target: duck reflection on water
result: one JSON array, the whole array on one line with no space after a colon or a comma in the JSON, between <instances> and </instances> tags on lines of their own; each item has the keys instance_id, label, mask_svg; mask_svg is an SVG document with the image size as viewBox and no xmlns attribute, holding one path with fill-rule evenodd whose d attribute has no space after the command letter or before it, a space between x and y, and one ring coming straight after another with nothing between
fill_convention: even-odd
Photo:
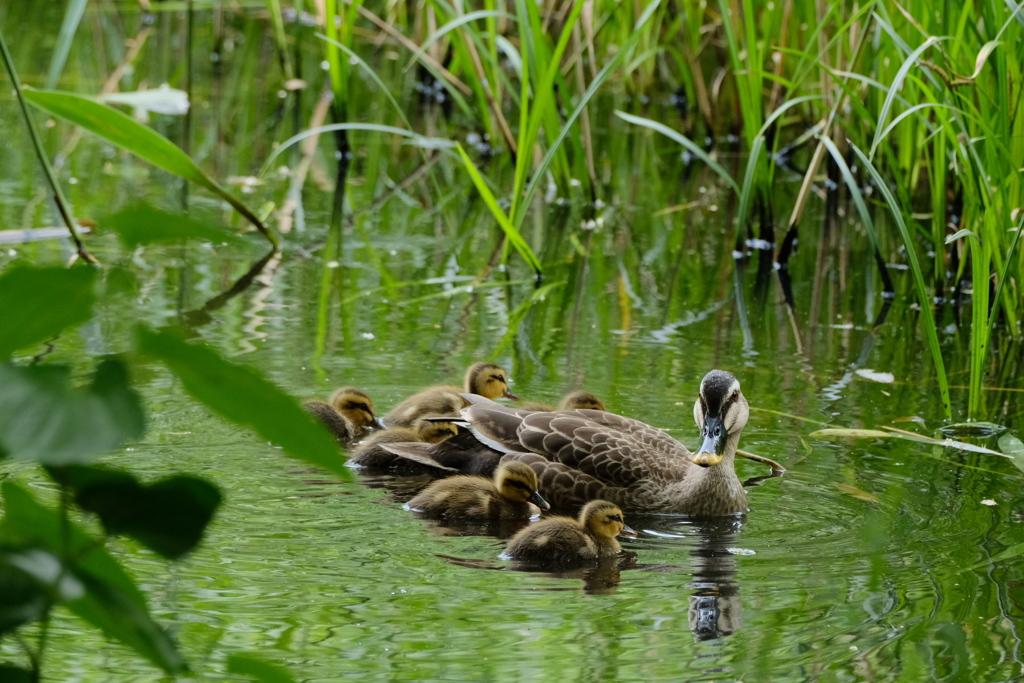
<instances>
[{"instance_id":1,"label":"duck reflection on water","mask_svg":"<svg viewBox=\"0 0 1024 683\"><path fill-rule=\"evenodd\" d=\"M652 544L667 548L678 547L680 540L689 548L691 560L688 566L668 565L640 565L639 570L656 573L689 572L693 578L688 587L692 592L689 597L688 615L689 627L697 641L715 640L731 635L742 627L742 605L737 577L737 557L748 553L737 547L742 523L742 518L706 520L682 520L678 518L660 517L647 519L641 526L647 535L655 537Z\"/></svg>"}]
</instances>

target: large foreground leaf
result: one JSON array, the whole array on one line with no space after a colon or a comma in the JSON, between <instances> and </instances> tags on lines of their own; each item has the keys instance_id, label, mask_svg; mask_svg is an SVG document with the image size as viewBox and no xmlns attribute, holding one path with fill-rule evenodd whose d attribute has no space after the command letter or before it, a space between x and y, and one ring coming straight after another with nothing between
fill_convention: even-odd
<instances>
[{"instance_id":1,"label":"large foreground leaf","mask_svg":"<svg viewBox=\"0 0 1024 683\"><path fill-rule=\"evenodd\" d=\"M299 403L253 369L231 363L210 348L187 343L180 335L167 331L156 332L141 326L139 332L139 347L142 354L163 362L180 379L188 392L224 417L239 424L250 427L263 437L284 449L289 455L335 473L344 478L351 477L335 442L324 429L300 407Z\"/></svg>"},{"instance_id":2,"label":"large foreground leaf","mask_svg":"<svg viewBox=\"0 0 1024 683\"><path fill-rule=\"evenodd\" d=\"M166 138L119 111L88 98L70 93L26 88L23 93L26 99L37 106L103 137L112 143L138 156L149 163L207 189L225 200L257 227L272 244L277 245L277 240L249 208L230 193L200 167L183 151Z\"/></svg>"},{"instance_id":3,"label":"large foreground leaf","mask_svg":"<svg viewBox=\"0 0 1024 683\"><path fill-rule=\"evenodd\" d=\"M139 438L144 434L145 421L138 395L129 383L127 369L119 360L109 360L99 363L91 386L82 391L72 387L70 367L54 365L20 367L9 363L0 365L0 449L15 457L52 465L80 463L120 447L126 440Z\"/></svg>"},{"instance_id":4,"label":"large foreground leaf","mask_svg":"<svg viewBox=\"0 0 1024 683\"><path fill-rule=\"evenodd\" d=\"M50 468L51 476L74 492L74 501L80 507L98 515L107 533L129 536L168 559L177 559L191 550L198 544L221 501L221 494L214 485L200 478L188 475L172 476L147 485L141 483L129 472L100 466L70 466L62 468Z\"/></svg>"},{"instance_id":5,"label":"large foreground leaf","mask_svg":"<svg viewBox=\"0 0 1024 683\"><path fill-rule=\"evenodd\" d=\"M11 482L4 482L0 488L3 496L4 516L0 524L0 543L7 547L38 547L58 557L74 557L73 576L84 589L84 593L66 595L68 609L112 638L128 646L167 672L173 673L185 670L185 663L171 638L151 617L142 594L124 570L103 547L101 542L87 534L72 522L62 518L59 512L41 505L23 488Z\"/></svg>"},{"instance_id":6,"label":"large foreground leaf","mask_svg":"<svg viewBox=\"0 0 1024 683\"><path fill-rule=\"evenodd\" d=\"M7 358L16 350L46 341L68 327L82 323L90 318L95 301L94 284L98 270L90 266L82 265L70 269L57 267L39 268L23 265L16 265L6 270L0 277L0 359Z\"/></svg>"},{"instance_id":7,"label":"large foreground leaf","mask_svg":"<svg viewBox=\"0 0 1024 683\"><path fill-rule=\"evenodd\" d=\"M286 669L278 665L270 663L249 654L233 654L228 657L228 672L250 677L262 683L295 683L295 680Z\"/></svg>"}]
</instances>

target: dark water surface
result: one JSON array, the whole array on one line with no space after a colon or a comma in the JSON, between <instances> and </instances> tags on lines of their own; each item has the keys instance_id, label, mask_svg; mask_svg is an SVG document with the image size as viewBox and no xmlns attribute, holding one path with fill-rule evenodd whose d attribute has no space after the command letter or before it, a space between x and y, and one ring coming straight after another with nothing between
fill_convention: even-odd
<instances>
[{"instance_id":1,"label":"dark water surface","mask_svg":"<svg viewBox=\"0 0 1024 683\"><path fill-rule=\"evenodd\" d=\"M468 363L492 358L510 370L514 392L533 400L552 400L578 386L596 393L613 410L666 429L690 447L698 441L691 410L700 379L712 367L728 369L738 377L753 409L740 448L781 461L789 471L749 489L750 512L743 518L704 524L677 517L626 518L640 538L625 541L623 567L562 576L508 570L500 541L485 535L463 535L411 517L380 479L343 483L296 463L193 401L162 366L148 366L136 378L152 420L144 440L105 460L149 479L176 472L195 472L219 484L227 498L199 551L173 567L128 541L113 544L202 680L226 679L225 656L247 650L289 666L299 680L324 681L358 677L406 680L1007 681L1022 678L1024 503L1021 472L1012 460L895 438L827 441L809 435L824 426L904 429L944 439L938 391L899 254L892 252L897 293L882 325L873 327L885 304L862 231L842 217L824 231L821 200L814 198L791 267L793 308L775 270L759 271L757 250L736 261L729 195L702 169L685 167L676 149L635 130L611 129L618 100L595 107L607 205L594 209L581 195L539 206L525 230L548 269L539 295L518 260L469 292L460 289L486 266L496 245L496 229L460 167L443 159L428 178L379 201L423 162L416 152L387 139L358 138L345 204L356 215L326 246L333 188L316 184L317 172L333 179L336 164L326 140L314 161L300 224L244 291L218 299L262 257L262 247L148 247L129 253L102 231L89 245L107 266L106 286L125 285L80 332L57 340L45 360L68 362L86 372L97 356L124 350L134 322L180 323L236 361L252 365L300 398L324 397L343 383L362 387L374 397L380 413L422 385L458 381ZM275 141L290 136L293 102L251 76L273 53L264 21L229 14L227 30L235 45L218 80L204 63L194 99L193 150L220 177L253 175ZM170 208L180 205L180 183L86 135L60 170L81 215L100 218L141 199ZM62 611L52 626L48 680L154 680L157 670ZM26 139L18 133L1 140L0 213L4 229L55 225ZM987 418L1020 437L1023 414L1019 347L995 345L984 402ZM147 56L122 88L178 80L180 14L158 14ZM939 310L952 385L967 384L967 310ZM28 83L39 83L60 16L50 26L31 24L41 39L12 45ZM93 45L74 50L63 88L96 93L104 76ZM38 263L63 263L71 253L66 239L3 246L0 267L25 257ZM440 137L465 139L467 129L406 97L417 123ZM193 189L191 211L206 220L236 221L216 202ZM283 205L288 181L271 176L248 200ZM41 494L53 487L34 469L5 465L4 471ZM20 131L15 105L4 88L0 109L2 130ZM795 184L780 170L777 213L787 216ZM180 142L181 120L154 115L153 126ZM47 131L49 149L60 150L73 132L62 123ZM0 11L5 35L27 20L16 10ZM212 19L197 12L197 44L211 40ZM106 11L86 17L115 35L118 22ZM740 459L741 479L766 475L766 467ZM302 94L301 121L307 121L320 83ZM893 382L871 381L856 370L892 373ZM383 106L369 87L366 121ZM954 389L955 412L963 416L967 389ZM646 113L669 120L670 107ZM973 442L998 449L996 438ZM693 201L693 208L656 215ZM5 640L0 655L18 652Z\"/></svg>"}]
</instances>

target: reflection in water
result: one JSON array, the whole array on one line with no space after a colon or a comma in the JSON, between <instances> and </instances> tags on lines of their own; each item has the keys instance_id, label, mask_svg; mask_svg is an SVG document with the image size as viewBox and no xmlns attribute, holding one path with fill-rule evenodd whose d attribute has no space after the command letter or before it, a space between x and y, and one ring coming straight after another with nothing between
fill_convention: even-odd
<instances>
[{"instance_id":1,"label":"reflection in water","mask_svg":"<svg viewBox=\"0 0 1024 683\"><path fill-rule=\"evenodd\" d=\"M737 571L736 557L746 552L736 547L743 521L738 518L696 521L677 517L654 517L640 525L647 535L668 539L684 539L689 548L692 561L689 567L643 566L644 571L655 572L685 571L692 574L692 581L688 587L694 591L689 597L688 615L689 627L697 641L708 641L731 635L742 627L742 607L736 575ZM657 540L653 545L661 545Z\"/></svg>"}]
</instances>

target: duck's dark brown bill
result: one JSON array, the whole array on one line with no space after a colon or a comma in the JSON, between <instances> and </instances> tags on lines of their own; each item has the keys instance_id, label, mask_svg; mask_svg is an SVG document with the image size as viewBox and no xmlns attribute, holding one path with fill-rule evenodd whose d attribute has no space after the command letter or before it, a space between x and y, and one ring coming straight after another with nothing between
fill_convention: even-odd
<instances>
[{"instance_id":1,"label":"duck's dark brown bill","mask_svg":"<svg viewBox=\"0 0 1024 683\"><path fill-rule=\"evenodd\" d=\"M503 393L503 396L506 398L517 401L521 399L517 396L511 392L506 388Z\"/></svg>"},{"instance_id":2,"label":"duck's dark brown bill","mask_svg":"<svg viewBox=\"0 0 1024 683\"><path fill-rule=\"evenodd\" d=\"M528 501L532 503L538 507L542 510L550 510L550 504L542 497L538 491L534 491L528 499Z\"/></svg>"},{"instance_id":3,"label":"duck's dark brown bill","mask_svg":"<svg viewBox=\"0 0 1024 683\"><path fill-rule=\"evenodd\" d=\"M727 439L727 434L721 416L706 416L703 434L703 441L700 447L693 455L692 462L697 465L704 467L716 465L722 461Z\"/></svg>"},{"instance_id":4,"label":"duck's dark brown bill","mask_svg":"<svg viewBox=\"0 0 1024 683\"><path fill-rule=\"evenodd\" d=\"M619 535L632 538L637 538L637 532L628 526L624 526L622 530L619 533Z\"/></svg>"}]
</instances>

